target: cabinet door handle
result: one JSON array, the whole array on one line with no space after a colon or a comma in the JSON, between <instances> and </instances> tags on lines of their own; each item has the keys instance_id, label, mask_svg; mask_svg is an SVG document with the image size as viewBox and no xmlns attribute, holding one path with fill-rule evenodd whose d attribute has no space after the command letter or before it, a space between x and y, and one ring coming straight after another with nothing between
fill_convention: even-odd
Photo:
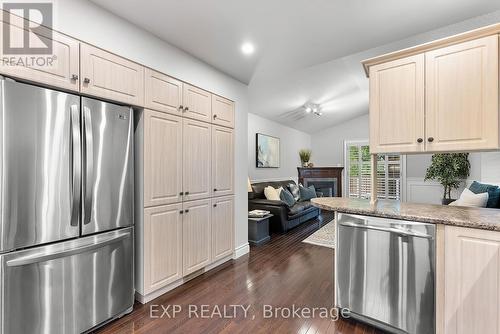
<instances>
[{"instance_id":1,"label":"cabinet door handle","mask_svg":"<svg viewBox=\"0 0 500 334\"><path fill-rule=\"evenodd\" d=\"M417 141L418 143L422 143L423 141L423 139L422 138L418 138Z\"/></svg>"},{"instance_id":2,"label":"cabinet door handle","mask_svg":"<svg viewBox=\"0 0 500 334\"><path fill-rule=\"evenodd\" d=\"M218 190L215 188L212 190L215 192Z\"/></svg>"},{"instance_id":3,"label":"cabinet door handle","mask_svg":"<svg viewBox=\"0 0 500 334\"><path fill-rule=\"evenodd\" d=\"M184 195L189 195L189 192L185 192Z\"/></svg>"},{"instance_id":4,"label":"cabinet door handle","mask_svg":"<svg viewBox=\"0 0 500 334\"><path fill-rule=\"evenodd\" d=\"M213 204L213 207L217 207L217 204Z\"/></svg>"},{"instance_id":5,"label":"cabinet door handle","mask_svg":"<svg viewBox=\"0 0 500 334\"><path fill-rule=\"evenodd\" d=\"M434 138L433 137L429 137L428 140L428 142L433 142L434 140Z\"/></svg>"},{"instance_id":6,"label":"cabinet door handle","mask_svg":"<svg viewBox=\"0 0 500 334\"><path fill-rule=\"evenodd\" d=\"M71 79L71 80L76 81L78 80L79 76L76 74L72 74Z\"/></svg>"},{"instance_id":7,"label":"cabinet door handle","mask_svg":"<svg viewBox=\"0 0 500 334\"><path fill-rule=\"evenodd\" d=\"M90 83L90 79L88 78L84 78L84 82L85 84L89 84Z\"/></svg>"},{"instance_id":8,"label":"cabinet door handle","mask_svg":"<svg viewBox=\"0 0 500 334\"><path fill-rule=\"evenodd\" d=\"M179 195L182 196L184 195L184 192L180 192Z\"/></svg>"},{"instance_id":9,"label":"cabinet door handle","mask_svg":"<svg viewBox=\"0 0 500 334\"><path fill-rule=\"evenodd\" d=\"M185 107L184 110L186 113L189 109L189 107Z\"/></svg>"},{"instance_id":10,"label":"cabinet door handle","mask_svg":"<svg viewBox=\"0 0 500 334\"><path fill-rule=\"evenodd\" d=\"M189 209L187 209L183 212L188 213L189 213Z\"/></svg>"},{"instance_id":11,"label":"cabinet door handle","mask_svg":"<svg viewBox=\"0 0 500 334\"><path fill-rule=\"evenodd\" d=\"M182 214L185 212L182 210L180 210L179 213Z\"/></svg>"},{"instance_id":12,"label":"cabinet door handle","mask_svg":"<svg viewBox=\"0 0 500 334\"><path fill-rule=\"evenodd\" d=\"M216 114L214 115L213 116L214 121L217 117L217 114Z\"/></svg>"},{"instance_id":13,"label":"cabinet door handle","mask_svg":"<svg viewBox=\"0 0 500 334\"><path fill-rule=\"evenodd\" d=\"M181 105L179 105L178 109L179 111L183 111L183 106Z\"/></svg>"}]
</instances>

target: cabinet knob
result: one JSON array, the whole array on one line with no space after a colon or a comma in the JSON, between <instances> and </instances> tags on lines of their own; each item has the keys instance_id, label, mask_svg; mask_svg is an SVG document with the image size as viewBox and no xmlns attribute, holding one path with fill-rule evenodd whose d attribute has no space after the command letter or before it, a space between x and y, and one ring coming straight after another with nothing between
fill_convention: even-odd
<instances>
[{"instance_id":1,"label":"cabinet knob","mask_svg":"<svg viewBox=\"0 0 500 334\"><path fill-rule=\"evenodd\" d=\"M423 141L423 139L422 138L418 138L417 141L418 143L422 143Z\"/></svg>"},{"instance_id":2,"label":"cabinet knob","mask_svg":"<svg viewBox=\"0 0 500 334\"><path fill-rule=\"evenodd\" d=\"M178 213L183 214L185 212L182 210Z\"/></svg>"},{"instance_id":3,"label":"cabinet knob","mask_svg":"<svg viewBox=\"0 0 500 334\"><path fill-rule=\"evenodd\" d=\"M79 76L75 74L72 74L71 79L71 80L76 81L78 80Z\"/></svg>"},{"instance_id":4,"label":"cabinet knob","mask_svg":"<svg viewBox=\"0 0 500 334\"><path fill-rule=\"evenodd\" d=\"M213 204L213 207L217 207L217 204Z\"/></svg>"},{"instance_id":5,"label":"cabinet knob","mask_svg":"<svg viewBox=\"0 0 500 334\"><path fill-rule=\"evenodd\" d=\"M433 137L429 137L428 140L428 142L433 142L434 140L434 138Z\"/></svg>"},{"instance_id":6,"label":"cabinet knob","mask_svg":"<svg viewBox=\"0 0 500 334\"><path fill-rule=\"evenodd\" d=\"M212 190L215 192L218 190L215 188Z\"/></svg>"},{"instance_id":7,"label":"cabinet knob","mask_svg":"<svg viewBox=\"0 0 500 334\"><path fill-rule=\"evenodd\" d=\"M188 213L189 213L189 209L187 209L183 212Z\"/></svg>"},{"instance_id":8,"label":"cabinet knob","mask_svg":"<svg viewBox=\"0 0 500 334\"><path fill-rule=\"evenodd\" d=\"M184 195L184 192L180 192L179 195L182 196Z\"/></svg>"},{"instance_id":9,"label":"cabinet knob","mask_svg":"<svg viewBox=\"0 0 500 334\"><path fill-rule=\"evenodd\" d=\"M178 108L179 111L183 111L183 107L181 104Z\"/></svg>"},{"instance_id":10,"label":"cabinet knob","mask_svg":"<svg viewBox=\"0 0 500 334\"><path fill-rule=\"evenodd\" d=\"M189 107L185 107L184 110L186 113L189 109Z\"/></svg>"},{"instance_id":11,"label":"cabinet knob","mask_svg":"<svg viewBox=\"0 0 500 334\"><path fill-rule=\"evenodd\" d=\"M184 195L189 195L189 192L185 192Z\"/></svg>"},{"instance_id":12,"label":"cabinet knob","mask_svg":"<svg viewBox=\"0 0 500 334\"><path fill-rule=\"evenodd\" d=\"M214 114L213 117L214 121L217 117L217 114Z\"/></svg>"},{"instance_id":13,"label":"cabinet knob","mask_svg":"<svg viewBox=\"0 0 500 334\"><path fill-rule=\"evenodd\" d=\"M90 79L88 78L84 78L84 82L85 84L89 84L90 83Z\"/></svg>"}]
</instances>

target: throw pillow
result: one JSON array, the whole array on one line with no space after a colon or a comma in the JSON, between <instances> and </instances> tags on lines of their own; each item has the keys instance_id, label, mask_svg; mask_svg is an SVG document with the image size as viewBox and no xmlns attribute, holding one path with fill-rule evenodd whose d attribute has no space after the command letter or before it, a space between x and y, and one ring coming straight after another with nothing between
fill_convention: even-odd
<instances>
[{"instance_id":1,"label":"throw pillow","mask_svg":"<svg viewBox=\"0 0 500 334\"><path fill-rule=\"evenodd\" d=\"M459 199L449 204L449 205L454 206L459 206L480 207L486 207L488 200L488 194L487 192L476 194L473 193L473 192L466 188L461 194Z\"/></svg>"},{"instance_id":2,"label":"throw pillow","mask_svg":"<svg viewBox=\"0 0 500 334\"><path fill-rule=\"evenodd\" d=\"M488 208L496 208L500 207L500 187L494 185L486 184L475 181L473 181L469 188L472 192L476 194L483 193L487 192L489 196L487 205L485 206Z\"/></svg>"},{"instance_id":3,"label":"throw pillow","mask_svg":"<svg viewBox=\"0 0 500 334\"><path fill-rule=\"evenodd\" d=\"M293 196L288 190L284 189L280 192L280 198L288 207L292 207L296 202L296 201Z\"/></svg>"},{"instance_id":4,"label":"throw pillow","mask_svg":"<svg viewBox=\"0 0 500 334\"><path fill-rule=\"evenodd\" d=\"M300 193L300 201L307 201L317 197L316 194L315 187L312 185L307 188L301 185L299 185Z\"/></svg>"},{"instance_id":5,"label":"throw pillow","mask_svg":"<svg viewBox=\"0 0 500 334\"><path fill-rule=\"evenodd\" d=\"M290 183L288 186L288 188L290 192L293 196L296 202L300 200L300 193L299 186L298 186L294 183Z\"/></svg>"},{"instance_id":6,"label":"throw pillow","mask_svg":"<svg viewBox=\"0 0 500 334\"><path fill-rule=\"evenodd\" d=\"M279 194L277 189L271 186L268 186L264 188L264 194L267 200L275 200L279 201L280 199Z\"/></svg>"}]
</instances>

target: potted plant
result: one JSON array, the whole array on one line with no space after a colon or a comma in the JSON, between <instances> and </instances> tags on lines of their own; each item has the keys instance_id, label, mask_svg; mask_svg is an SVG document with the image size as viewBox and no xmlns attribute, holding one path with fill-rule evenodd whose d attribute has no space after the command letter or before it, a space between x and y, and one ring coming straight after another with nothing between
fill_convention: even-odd
<instances>
[{"instance_id":1,"label":"potted plant","mask_svg":"<svg viewBox=\"0 0 500 334\"><path fill-rule=\"evenodd\" d=\"M299 152L299 156L303 167L308 167L308 163L309 163L312 152L310 149L301 149Z\"/></svg>"},{"instance_id":2,"label":"potted plant","mask_svg":"<svg viewBox=\"0 0 500 334\"><path fill-rule=\"evenodd\" d=\"M469 153L442 153L433 155L431 164L427 169L424 181L431 180L436 180L443 186L444 190L442 204L446 205L452 202L451 195L451 190L459 188L461 182L469 176L470 172L470 163L468 159Z\"/></svg>"}]
</instances>

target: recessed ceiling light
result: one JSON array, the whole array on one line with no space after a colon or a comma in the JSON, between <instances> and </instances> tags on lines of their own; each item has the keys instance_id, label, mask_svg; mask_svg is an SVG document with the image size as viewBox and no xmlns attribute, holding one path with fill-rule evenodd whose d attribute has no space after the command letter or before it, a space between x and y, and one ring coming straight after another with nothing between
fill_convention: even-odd
<instances>
[{"instance_id":1,"label":"recessed ceiling light","mask_svg":"<svg viewBox=\"0 0 500 334\"><path fill-rule=\"evenodd\" d=\"M246 55L250 55L254 53L255 49L254 45L248 41L241 46L241 51Z\"/></svg>"},{"instance_id":2,"label":"recessed ceiling light","mask_svg":"<svg viewBox=\"0 0 500 334\"><path fill-rule=\"evenodd\" d=\"M313 112L312 111L311 107L306 107L305 110L307 113Z\"/></svg>"}]
</instances>

